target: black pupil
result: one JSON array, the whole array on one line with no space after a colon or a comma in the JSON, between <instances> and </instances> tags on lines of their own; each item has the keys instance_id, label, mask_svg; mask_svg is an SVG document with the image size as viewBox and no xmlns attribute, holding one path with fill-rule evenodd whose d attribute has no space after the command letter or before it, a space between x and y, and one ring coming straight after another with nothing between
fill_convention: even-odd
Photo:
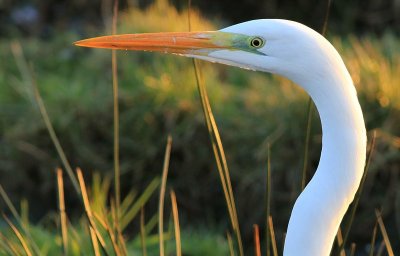
<instances>
[{"instance_id":1,"label":"black pupil","mask_svg":"<svg viewBox=\"0 0 400 256\"><path fill-rule=\"evenodd\" d=\"M252 46L257 47L259 47L261 44L261 42L259 38L256 38L252 40Z\"/></svg>"}]
</instances>

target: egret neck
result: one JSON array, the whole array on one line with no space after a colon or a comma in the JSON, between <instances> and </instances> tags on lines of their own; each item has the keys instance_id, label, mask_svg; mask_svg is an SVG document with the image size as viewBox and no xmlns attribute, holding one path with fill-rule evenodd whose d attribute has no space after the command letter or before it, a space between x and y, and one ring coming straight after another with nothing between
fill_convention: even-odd
<instances>
[{"instance_id":1,"label":"egret neck","mask_svg":"<svg viewBox=\"0 0 400 256\"><path fill-rule=\"evenodd\" d=\"M77 41L76 45L87 47L151 51L176 54L234 66L242 68L273 73L287 77L306 90L315 103L321 119L323 136L321 157L316 173L296 201L289 222L284 249L284 256L328 256L332 247L340 223L359 186L363 172L366 154L366 132L362 113L352 80L339 54L327 40L315 31L297 22L274 19L251 20L217 31L149 33L106 36Z\"/></svg>"},{"instance_id":2,"label":"egret neck","mask_svg":"<svg viewBox=\"0 0 400 256\"><path fill-rule=\"evenodd\" d=\"M360 183L364 169L366 150L366 132L362 113L352 81L341 59L336 59L335 69L325 69L325 74L321 76L313 76L310 71L310 77L301 77L292 79L306 90L316 105L321 120L322 130L322 150L319 165L313 177L296 201L289 223L284 248L284 255L289 256L329 255L340 224L349 205L352 201Z\"/></svg>"}]
</instances>

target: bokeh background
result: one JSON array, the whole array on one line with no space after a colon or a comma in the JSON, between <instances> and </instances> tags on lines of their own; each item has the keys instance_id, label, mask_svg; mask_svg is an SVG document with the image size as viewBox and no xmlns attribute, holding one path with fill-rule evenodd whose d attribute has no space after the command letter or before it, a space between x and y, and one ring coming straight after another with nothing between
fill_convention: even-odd
<instances>
[{"instance_id":1,"label":"bokeh background","mask_svg":"<svg viewBox=\"0 0 400 256\"><path fill-rule=\"evenodd\" d=\"M34 100L31 83L35 82L40 90L53 125L72 167L81 167L89 184L96 173L108 181L113 177L113 115L111 57L110 51L77 48L71 44L78 39L111 33L112 0L94 1L84 0L62 1L51 0L35 1L0 0L0 182L17 207L22 202L29 202L29 221L44 230L54 230L54 214L57 210L57 196L55 170L61 163ZM195 239L223 240L225 230L229 228L229 220L221 187L201 108L191 61L183 58L158 54L118 52L120 94L119 98L120 110L122 195L134 190L140 193L156 177L160 177L167 134L172 134L173 142L168 186L176 190L183 229L203 234ZM289 81L279 77L201 62L201 68L224 144L230 168L240 221L246 246L252 247L252 224L265 224L265 191L267 144L271 144L272 188L272 211L280 249L292 205L300 190L300 178L303 162L308 96ZM359 255L366 255L376 219L374 209L381 209L394 248L400 251L400 37L400 2L395 0L379 0L356 1L337 0L332 1L326 35L343 57L358 90L370 139L373 130L377 135L377 143L349 241L356 243ZM260 18L280 18L296 20L321 32L327 10L327 1L297 0L193 1L192 16L193 29L215 29L246 20ZM188 31L187 1L132 1L119 0L118 32ZM318 115L314 110L307 172L310 178L317 165L321 146L321 133ZM73 222L82 216L82 207L70 183L66 177L67 212ZM148 212L153 214L157 209L157 195L145 205ZM128 232L135 232L136 224L132 224ZM0 199L1 210L7 212L5 205Z\"/></svg>"}]
</instances>

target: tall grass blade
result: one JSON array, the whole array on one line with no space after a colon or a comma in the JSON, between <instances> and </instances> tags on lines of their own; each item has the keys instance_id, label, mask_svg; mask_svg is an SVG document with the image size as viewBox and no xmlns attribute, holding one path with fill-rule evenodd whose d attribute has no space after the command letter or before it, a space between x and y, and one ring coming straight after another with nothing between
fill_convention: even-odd
<instances>
[{"instance_id":1,"label":"tall grass blade","mask_svg":"<svg viewBox=\"0 0 400 256\"><path fill-rule=\"evenodd\" d=\"M388 236L380 211L376 209L375 212L380 230L384 240L384 243L386 247L387 252L389 256L394 256L394 253Z\"/></svg>"},{"instance_id":2,"label":"tall grass blade","mask_svg":"<svg viewBox=\"0 0 400 256\"><path fill-rule=\"evenodd\" d=\"M86 216L88 220L91 234L93 237L93 233L95 235L94 237L96 241L92 241L93 243L94 250L96 250L97 239L101 246L101 248L107 255L106 250L106 244L94 220L94 216L93 215L88 197L86 188L84 180L81 169L77 167L77 175L81 191L82 198L84 205Z\"/></svg>"},{"instance_id":3,"label":"tall grass blade","mask_svg":"<svg viewBox=\"0 0 400 256\"><path fill-rule=\"evenodd\" d=\"M64 190L64 185L63 180L62 171L59 167L57 170L57 178L58 196L60 219L61 230L62 242L63 255L67 256L68 254L68 235L67 218L65 209Z\"/></svg>"},{"instance_id":4,"label":"tall grass blade","mask_svg":"<svg viewBox=\"0 0 400 256\"><path fill-rule=\"evenodd\" d=\"M115 201L116 217L114 222L115 230L118 234L119 237L121 230L119 224L120 219L121 215L120 210L120 176L119 143L119 110L118 87L117 58L117 54L116 50L112 50L112 67L113 89L113 113L114 117L113 121L114 129L114 181L115 197ZM114 0L113 14L112 25L112 35L117 33L118 7L118 0Z\"/></svg>"},{"instance_id":5,"label":"tall grass blade","mask_svg":"<svg viewBox=\"0 0 400 256\"><path fill-rule=\"evenodd\" d=\"M370 145L370 149L368 153L363 175L361 180L360 185L356 193L354 200L352 204L352 207L350 211L350 218L346 226L342 245L339 249L339 251L340 251L344 250L350 231L355 215L362 192L365 182L369 168L371 160L375 146L376 138L376 131L373 131L372 138Z\"/></svg>"},{"instance_id":6,"label":"tall grass blade","mask_svg":"<svg viewBox=\"0 0 400 256\"><path fill-rule=\"evenodd\" d=\"M193 66L194 68L196 81L201 100L203 111L211 142L219 174L225 197L230 218L233 229L236 235L238 247L239 247L239 254L242 256L243 254L243 249L242 242L237 214L233 192L230 177L229 171L222 143L213 113L210 105L206 88L201 77L200 71L196 60L193 60ZM188 10L189 30L191 30L190 20L191 6L191 1L189 0L188 4L189 4Z\"/></svg>"},{"instance_id":7,"label":"tall grass blade","mask_svg":"<svg viewBox=\"0 0 400 256\"><path fill-rule=\"evenodd\" d=\"M152 230L157 226L158 222L158 215L156 214L146 223L145 228L145 234L148 235L149 235Z\"/></svg>"},{"instance_id":8,"label":"tall grass blade","mask_svg":"<svg viewBox=\"0 0 400 256\"><path fill-rule=\"evenodd\" d=\"M112 228L109 222L108 224L107 214L106 216L104 213L105 222L107 227L106 229L109 233L109 237L115 241L111 243L114 245L112 246L118 248L113 250L115 251L118 250L118 254L116 251L116 255L124 255L124 250L122 249L122 245L124 241L124 239L120 239L120 235L122 238L122 234L120 231L119 233L117 215L116 204L113 198L111 198L110 201L111 219L114 226Z\"/></svg>"},{"instance_id":9,"label":"tall grass blade","mask_svg":"<svg viewBox=\"0 0 400 256\"><path fill-rule=\"evenodd\" d=\"M276 242L275 234L273 224L273 220L271 216L269 216L268 221L269 228L271 237L271 242L272 246L273 256L278 256L278 252Z\"/></svg>"},{"instance_id":10,"label":"tall grass blade","mask_svg":"<svg viewBox=\"0 0 400 256\"><path fill-rule=\"evenodd\" d=\"M160 256L164 256L165 255L164 248L164 244L163 215L164 207L165 193L169 164L172 141L172 140L171 136L168 136L167 143L165 151L164 163L163 168L162 178L160 190L159 201L159 242Z\"/></svg>"},{"instance_id":11,"label":"tall grass blade","mask_svg":"<svg viewBox=\"0 0 400 256\"><path fill-rule=\"evenodd\" d=\"M12 222L9 220L5 214L3 214L3 217L6 222L10 227L13 231L16 236L21 244L27 256L32 256L32 253L29 248L27 243L22 235Z\"/></svg>"},{"instance_id":12,"label":"tall grass blade","mask_svg":"<svg viewBox=\"0 0 400 256\"><path fill-rule=\"evenodd\" d=\"M20 205L20 210L21 220L24 224L29 230L29 205L26 199L22 199Z\"/></svg>"},{"instance_id":13,"label":"tall grass blade","mask_svg":"<svg viewBox=\"0 0 400 256\"><path fill-rule=\"evenodd\" d=\"M229 232L227 232L227 238L228 244L230 255L231 256L235 256L235 252L234 250L232 238Z\"/></svg>"},{"instance_id":14,"label":"tall grass blade","mask_svg":"<svg viewBox=\"0 0 400 256\"><path fill-rule=\"evenodd\" d=\"M260 238L259 233L259 226L256 224L254 224L253 227L254 240L254 244L255 256L261 256Z\"/></svg>"},{"instance_id":15,"label":"tall grass blade","mask_svg":"<svg viewBox=\"0 0 400 256\"><path fill-rule=\"evenodd\" d=\"M105 229L107 229L107 224L104 219L106 217L102 216L101 217L98 213L94 212L93 211L93 215L94 217L101 226ZM104 216L106 213L103 213Z\"/></svg>"},{"instance_id":16,"label":"tall grass blade","mask_svg":"<svg viewBox=\"0 0 400 256\"><path fill-rule=\"evenodd\" d=\"M356 245L357 244L353 243L352 242L350 252L350 256L354 256L355 254L356 249Z\"/></svg>"},{"instance_id":17,"label":"tall grass blade","mask_svg":"<svg viewBox=\"0 0 400 256\"><path fill-rule=\"evenodd\" d=\"M28 226L26 226L22 219L15 208L7 194L4 190L1 184L0 185L0 194L3 200L4 201L11 212L13 216L18 222L19 224L22 228L25 234L29 240L32 247L36 255L42 255L42 254L39 249L30 232Z\"/></svg>"},{"instance_id":18,"label":"tall grass blade","mask_svg":"<svg viewBox=\"0 0 400 256\"><path fill-rule=\"evenodd\" d=\"M371 239L371 244L370 242L371 246L370 249L369 256L373 256L374 254L376 239L377 231L378 223L376 220L374 227Z\"/></svg>"},{"instance_id":19,"label":"tall grass blade","mask_svg":"<svg viewBox=\"0 0 400 256\"><path fill-rule=\"evenodd\" d=\"M142 256L147 256L146 238L145 222L145 218L144 209L142 206L140 213L140 232L141 242L142 252Z\"/></svg>"},{"instance_id":20,"label":"tall grass blade","mask_svg":"<svg viewBox=\"0 0 400 256\"><path fill-rule=\"evenodd\" d=\"M123 231L127 226L133 219L149 199L150 197L155 191L158 187L160 183L160 179L158 178L154 178L151 182L146 188L145 190L141 195L136 201L134 205L122 216L121 217L120 226Z\"/></svg>"},{"instance_id":21,"label":"tall grass blade","mask_svg":"<svg viewBox=\"0 0 400 256\"><path fill-rule=\"evenodd\" d=\"M179 216L177 202L175 193L172 189L170 192L171 201L172 205L173 218L175 235L176 247L176 254L177 256L181 256L182 255L181 248L181 238L180 231Z\"/></svg>"},{"instance_id":22,"label":"tall grass blade","mask_svg":"<svg viewBox=\"0 0 400 256\"><path fill-rule=\"evenodd\" d=\"M382 240L378 248L378 252L377 252L376 256L382 256L385 248L385 242L383 241Z\"/></svg>"},{"instance_id":23,"label":"tall grass blade","mask_svg":"<svg viewBox=\"0 0 400 256\"><path fill-rule=\"evenodd\" d=\"M120 247L120 249L122 253L121 255L126 256L124 255L128 255L128 251L126 246L125 239L121 232L119 232L118 235L118 239Z\"/></svg>"},{"instance_id":24,"label":"tall grass blade","mask_svg":"<svg viewBox=\"0 0 400 256\"><path fill-rule=\"evenodd\" d=\"M15 245L0 232L0 249L7 252L9 256L10 255L20 255L22 252L23 251L19 252ZM0 252L2 252L1 250Z\"/></svg>"},{"instance_id":25,"label":"tall grass blade","mask_svg":"<svg viewBox=\"0 0 400 256\"><path fill-rule=\"evenodd\" d=\"M95 256L101 256L100 250L99 248L98 241L96 236L96 232L94 230L90 225L89 223L89 229L91 240L92 245L93 253Z\"/></svg>"},{"instance_id":26,"label":"tall grass blade","mask_svg":"<svg viewBox=\"0 0 400 256\"><path fill-rule=\"evenodd\" d=\"M331 6L331 0L327 0L326 12L325 13L323 25L321 32L321 33L324 37L326 34L328 23L329 17Z\"/></svg>"},{"instance_id":27,"label":"tall grass blade","mask_svg":"<svg viewBox=\"0 0 400 256\"><path fill-rule=\"evenodd\" d=\"M121 217L121 218L127 213L130 208L130 206L134 204L137 194L137 192L132 190L126 194L121 202L120 208L121 212L120 211Z\"/></svg>"},{"instance_id":28,"label":"tall grass blade","mask_svg":"<svg viewBox=\"0 0 400 256\"><path fill-rule=\"evenodd\" d=\"M202 82L198 66L196 60L193 60L196 78L197 83L201 99L203 110L205 117L215 158L223 189L226 201L231 222L234 231L236 235L239 249L239 254L243 256L243 250L242 243L236 209L230 177L225 155L220 137L216 123L209 102L208 97L205 86Z\"/></svg>"},{"instance_id":29,"label":"tall grass blade","mask_svg":"<svg viewBox=\"0 0 400 256\"><path fill-rule=\"evenodd\" d=\"M101 217L95 213L94 214L94 215L99 222L100 224L101 222L103 226L106 230L110 240L111 240L112 247L116 256L124 255L121 252L121 251L117 242L117 238L115 237L115 233L108 220L108 217L106 212L104 212L103 215L103 217ZM111 211L112 219L114 222L115 223L114 219L116 218L116 214L115 203L113 202L111 202Z\"/></svg>"},{"instance_id":30,"label":"tall grass blade","mask_svg":"<svg viewBox=\"0 0 400 256\"><path fill-rule=\"evenodd\" d=\"M343 240L342 231L340 227L339 228L336 236L337 238L338 248L342 248L341 247L343 243ZM338 256L346 256L345 250L341 250L338 252Z\"/></svg>"},{"instance_id":31,"label":"tall grass blade","mask_svg":"<svg viewBox=\"0 0 400 256\"><path fill-rule=\"evenodd\" d=\"M267 168L266 187L266 219L265 217L266 223L266 234L265 232L266 240L266 255L269 256L271 252L270 243L271 238L270 235L268 220L269 216L271 216L270 210L271 198L271 154L270 145L268 142L267 147Z\"/></svg>"},{"instance_id":32,"label":"tall grass blade","mask_svg":"<svg viewBox=\"0 0 400 256\"><path fill-rule=\"evenodd\" d=\"M29 67L25 58L23 52L22 48L19 42L14 42L11 46L12 52L15 59L17 63L20 63L19 70L22 76L28 78L28 82L33 89L34 94L34 98L39 108L40 113L47 129L49 133L51 139L61 160L63 165L67 172L75 189L78 194L80 193L79 186L73 171L69 162L56 135L55 131L52 125L46 109L42 99L32 71Z\"/></svg>"}]
</instances>

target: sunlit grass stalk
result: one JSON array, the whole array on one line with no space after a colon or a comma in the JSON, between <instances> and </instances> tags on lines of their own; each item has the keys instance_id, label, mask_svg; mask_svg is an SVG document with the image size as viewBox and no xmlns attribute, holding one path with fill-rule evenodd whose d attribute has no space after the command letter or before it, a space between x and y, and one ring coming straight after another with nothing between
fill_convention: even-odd
<instances>
[{"instance_id":1,"label":"sunlit grass stalk","mask_svg":"<svg viewBox=\"0 0 400 256\"><path fill-rule=\"evenodd\" d=\"M373 256L375 248L376 239L377 231L378 223L376 220L374 227L371 239L371 244L370 242L371 247L370 249L369 256Z\"/></svg>"},{"instance_id":2,"label":"sunlit grass stalk","mask_svg":"<svg viewBox=\"0 0 400 256\"><path fill-rule=\"evenodd\" d=\"M270 210L271 198L271 154L270 145L268 142L267 147L267 166L266 185L266 219L265 217L266 225L266 229L265 233L266 239L266 256L270 256L270 236L268 220L269 216L271 216Z\"/></svg>"},{"instance_id":3,"label":"sunlit grass stalk","mask_svg":"<svg viewBox=\"0 0 400 256\"><path fill-rule=\"evenodd\" d=\"M254 244L255 256L261 256L260 238L259 231L259 226L256 224L254 224L253 227L254 240Z\"/></svg>"},{"instance_id":4,"label":"sunlit grass stalk","mask_svg":"<svg viewBox=\"0 0 400 256\"><path fill-rule=\"evenodd\" d=\"M39 249L30 232L29 229L22 220L21 216L18 213L16 209L12 203L6 192L5 192L3 188L0 183L0 194L7 206L11 212L13 216L18 222L19 224L22 228L30 243L35 254L36 255L42 255L42 254Z\"/></svg>"},{"instance_id":5,"label":"sunlit grass stalk","mask_svg":"<svg viewBox=\"0 0 400 256\"><path fill-rule=\"evenodd\" d=\"M116 233L117 235L116 239L118 247L121 253L121 255L128 255L127 247L126 246L125 239L119 226ZM114 210L114 218L116 218L116 213Z\"/></svg>"},{"instance_id":6,"label":"sunlit grass stalk","mask_svg":"<svg viewBox=\"0 0 400 256\"><path fill-rule=\"evenodd\" d=\"M273 224L273 220L271 216L269 216L268 221L269 228L271 237L271 242L272 246L273 256L278 256L278 252L276 242L275 234Z\"/></svg>"},{"instance_id":7,"label":"sunlit grass stalk","mask_svg":"<svg viewBox=\"0 0 400 256\"><path fill-rule=\"evenodd\" d=\"M33 72L29 66L24 56L23 51L19 42L13 43L11 48L15 59L17 63L21 63L18 65L20 73L24 77L29 77L28 82L33 89L34 97L39 109L41 115L51 139L54 145L64 167L78 195L80 194L79 186L76 178L70 164L60 143L53 127L51 123L46 109L40 94Z\"/></svg>"},{"instance_id":8,"label":"sunlit grass stalk","mask_svg":"<svg viewBox=\"0 0 400 256\"><path fill-rule=\"evenodd\" d=\"M22 235L12 222L9 220L5 214L3 214L3 218L13 231L16 236L21 244L27 256L32 256L32 253L26 241Z\"/></svg>"},{"instance_id":9,"label":"sunlit grass stalk","mask_svg":"<svg viewBox=\"0 0 400 256\"><path fill-rule=\"evenodd\" d=\"M345 247L350 231L355 215L362 192L365 182L369 168L371 160L375 146L376 137L376 133L377 132L373 131L372 138L370 145L370 149L367 156L366 164L364 170L363 175L361 179L360 185L356 193L350 212L350 218L346 226L344 233L343 242L340 248L339 247L339 252L341 252Z\"/></svg>"},{"instance_id":10,"label":"sunlit grass stalk","mask_svg":"<svg viewBox=\"0 0 400 256\"><path fill-rule=\"evenodd\" d=\"M378 250L378 251L376 255L377 256L382 256L384 251L385 245L385 243L383 239L379 245Z\"/></svg>"},{"instance_id":11,"label":"sunlit grass stalk","mask_svg":"<svg viewBox=\"0 0 400 256\"><path fill-rule=\"evenodd\" d=\"M230 254L230 256L235 256L235 250L234 250L232 238L229 232L227 232L227 236L228 246Z\"/></svg>"},{"instance_id":12,"label":"sunlit grass stalk","mask_svg":"<svg viewBox=\"0 0 400 256\"><path fill-rule=\"evenodd\" d=\"M64 190L64 186L62 173L62 169L58 167L57 172L57 181L58 193L58 197L60 220L61 229L62 243L63 255L67 256L68 254L68 235L67 218L65 209Z\"/></svg>"},{"instance_id":13,"label":"sunlit grass stalk","mask_svg":"<svg viewBox=\"0 0 400 256\"><path fill-rule=\"evenodd\" d=\"M98 222L104 229L107 229L107 223L106 223L104 218L106 217L104 217L99 215L98 213L94 212L93 211L93 215L94 217ZM107 213L103 213L103 215L105 214Z\"/></svg>"},{"instance_id":14,"label":"sunlit grass stalk","mask_svg":"<svg viewBox=\"0 0 400 256\"><path fill-rule=\"evenodd\" d=\"M394 256L394 253L388 236L380 211L376 209L375 212L380 230L383 237L384 242L386 247L387 252L389 256Z\"/></svg>"},{"instance_id":15,"label":"sunlit grass stalk","mask_svg":"<svg viewBox=\"0 0 400 256\"><path fill-rule=\"evenodd\" d=\"M21 254L13 243L0 232L0 245L3 250L6 250L9 255L17 255Z\"/></svg>"},{"instance_id":16,"label":"sunlit grass stalk","mask_svg":"<svg viewBox=\"0 0 400 256\"><path fill-rule=\"evenodd\" d=\"M141 242L142 252L142 256L147 256L146 239L145 219L144 209L143 206L140 211L140 234Z\"/></svg>"},{"instance_id":17,"label":"sunlit grass stalk","mask_svg":"<svg viewBox=\"0 0 400 256\"><path fill-rule=\"evenodd\" d=\"M340 227L339 228L336 236L337 240L338 248L341 248L343 243L343 240L342 231ZM345 250L339 250L338 252L338 256L346 256Z\"/></svg>"},{"instance_id":18,"label":"sunlit grass stalk","mask_svg":"<svg viewBox=\"0 0 400 256\"><path fill-rule=\"evenodd\" d=\"M237 241L240 255L243 255L242 243L238 219L237 217L236 208L231 185L229 173L223 148L222 144L212 111L210 106L207 92L201 77L197 62L196 60L193 60L193 64L194 68L197 85L201 99L204 114L207 126L210 136L214 153L215 158L221 181L232 225L234 231L237 237ZM189 30L191 30L190 16L191 10L191 0L189 0L188 17Z\"/></svg>"},{"instance_id":19,"label":"sunlit grass stalk","mask_svg":"<svg viewBox=\"0 0 400 256\"><path fill-rule=\"evenodd\" d=\"M77 167L77 175L80 186L82 198L84 206L87 219L89 223L90 232L92 239L94 251L96 252L96 248L97 242L98 241L103 252L107 255L109 255L108 254L106 250L106 243L96 225L89 201L85 184L81 169Z\"/></svg>"},{"instance_id":20,"label":"sunlit grass stalk","mask_svg":"<svg viewBox=\"0 0 400 256\"><path fill-rule=\"evenodd\" d=\"M119 100L118 85L117 58L117 54L116 50L112 50L112 61L113 99L113 112L114 120L113 118L114 132L114 179L115 199L115 203L116 217L114 221L115 231L118 233L117 236L120 236L121 230L119 225L120 217L121 217L120 212L120 176L119 143ZM114 0L113 14L112 25L112 35L117 33L118 7L118 0ZM118 243L119 238L116 242Z\"/></svg>"},{"instance_id":21,"label":"sunlit grass stalk","mask_svg":"<svg viewBox=\"0 0 400 256\"><path fill-rule=\"evenodd\" d=\"M212 112L207 93L205 86L201 79L200 72L196 60L193 60L196 79L201 99L204 114L214 154L224 193L233 229L236 235L239 252L240 255L243 255L243 249L242 242L237 214L230 177L229 171L222 143L215 120Z\"/></svg>"},{"instance_id":22,"label":"sunlit grass stalk","mask_svg":"<svg viewBox=\"0 0 400 256\"><path fill-rule=\"evenodd\" d=\"M165 194L166 185L168 172L170 156L172 143L172 139L171 136L168 136L167 143L165 151L164 163L163 167L162 178L159 197L159 208L158 212L159 216L159 242L160 256L164 256L165 255L164 244L164 233L163 224L164 226L163 218Z\"/></svg>"},{"instance_id":23,"label":"sunlit grass stalk","mask_svg":"<svg viewBox=\"0 0 400 256\"><path fill-rule=\"evenodd\" d=\"M182 255L181 248L181 238L180 231L179 216L177 202L175 191L171 190L170 193L172 208L173 215L174 229L175 233L176 249L176 254L177 256L181 256Z\"/></svg>"},{"instance_id":24,"label":"sunlit grass stalk","mask_svg":"<svg viewBox=\"0 0 400 256\"><path fill-rule=\"evenodd\" d=\"M95 218L103 222L103 226L104 226L106 230L112 245L115 255L119 256L122 255L121 251L117 242L118 238L115 237L116 232L115 234L114 230L110 224L108 220L107 214L105 211L103 214L103 218ZM112 202L111 203L111 211L112 219L114 220L116 217L116 210L114 204L116 203Z\"/></svg>"},{"instance_id":25,"label":"sunlit grass stalk","mask_svg":"<svg viewBox=\"0 0 400 256\"><path fill-rule=\"evenodd\" d=\"M26 199L22 199L20 203L20 210L21 220L28 229L29 229L29 205Z\"/></svg>"},{"instance_id":26,"label":"sunlit grass stalk","mask_svg":"<svg viewBox=\"0 0 400 256\"><path fill-rule=\"evenodd\" d=\"M136 201L134 205L128 210L126 211L122 217L120 224L122 230L124 230L129 223L129 221L133 219L139 212L142 207L144 207L145 203L149 200L150 197L158 187L160 183L160 179L157 177L158 178L154 178L146 188L144 192L141 195Z\"/></svg>"},{"instance_id":27,"label":"sunlit grass stalk","mask_svg":"<svg viewBox=\"0 0 400 256\"><path fill-rule=\"evenodd\" d=\"M92 227L88 224L90 235L92 245L93 253L96 256L101 256L99 247L98 242L96 235L96 233Z\"/></svg>"},{"instance_id":28,"label":"sunlit grass stalk","mask_svg":"<svg viewBox=\"0 0 400 256\"><path fill-rule=\"evenodd\" d=\"M356 248L356 244L354 243L351 244L350 252L350 256L354 256L355 254Z\"/></svg>"},{"instance_id":29,"label":"sunlit grass stalk","mask_svg":"<svg viewBox=\"0 0 400 256\"><path fill-rule=\"evenodd\" d=\"M230 177L229 171L224 151L218 130L212 111L209 101L207 92L204 84L201 78L200 71L197 64L197 60L193 60L193 66L194 68L196 81L201 100L203 111L205 117L206 123L210 137L215 158L217 166L227 205L232 227L235 232L240 255L243 255L243 248L236 208ZM189 32L191 29L191 16L190 18L191 10L191 0L188 0L188 20Z\"/></svg>"}]
</instances>

